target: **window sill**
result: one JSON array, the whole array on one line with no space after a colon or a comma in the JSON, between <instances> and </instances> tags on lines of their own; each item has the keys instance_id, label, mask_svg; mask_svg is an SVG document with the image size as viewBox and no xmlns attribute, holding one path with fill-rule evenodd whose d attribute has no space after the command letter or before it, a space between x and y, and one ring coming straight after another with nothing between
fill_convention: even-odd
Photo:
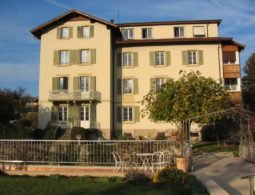
<instances>
[{"instance_id":1,"label":"window sill","mask_svg":"<svg viewBox=\"0 0 255 195\"><path fill-rule=\"evenodd\" d=\"M203 65L195 64L189 64L184 66L191 67L198 67Z\"/></svg>"},{"instance_id":2,"label":"window sill","mask_svg":"<svg viewBox=\"0 0 255 195\"><path fill-rule=\"evenodd\" d=\"M162 65L154 65L153 67L157 68L161 68L166 67L168 66L164 64Z\"/></svg>"},{"instance_id":3,"label":"window sill","mask_svg":"<svg viewBox=\"0 0 255 195\"><path fill-rule=\"evenodd\" d=\"M131 68L135 68L135 66L131 65L129 66L121 66L121 68L127 69Z\"/></svg>"},{"instance_id":4,"label":"window sill","mask_svg":"<svg viewBox=\"0 0 255 195\"><path fill-rule=\"evenodd\" d=\"M60 64L56 66L60 67L67 67L72 65L70 64Z\"/></svg>"},{"instance_id":5,"label":"window sill","mask_svg":"<svg viewBox=\"0 0 255 195\"><path fill-rule=\"evenodd\" d=\"M133 121L122 121L123 124L135 124L135 122Z\"/></svg>"}]
</instances>

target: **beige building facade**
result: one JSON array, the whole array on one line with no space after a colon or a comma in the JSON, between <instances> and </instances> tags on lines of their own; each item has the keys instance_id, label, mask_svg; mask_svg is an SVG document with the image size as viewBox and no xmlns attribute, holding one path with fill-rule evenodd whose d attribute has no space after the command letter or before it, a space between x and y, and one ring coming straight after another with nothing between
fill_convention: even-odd
<instances>
[{"instance_id":1,"label":"beige building facade","mask_svg":"<svg viewBox=\"0 0 255 195\"><path fill-rule=\"evenodd\" d=\"M240 71L240 61L239 52L244 49L243 45L236 42L231 38L219 37L218 29L221 20L201 20L191 21L157 22L115 24L76 10L70 11L39 26L30 32L41 40L40 59L39 104L39 128L44 128L48 125L59 125L63 128L79 127L100 129L106 139L126 133L130 133L133 137L145 136L151 138L155 137L158 132L169 132L175 128L172 124L160 122L156 123L141 117L142 106L141 101L150 90L158 90L169 78L178 79L180 70L188 71L197 70L207 77L211 77L222 82L232 95L234 103L241 104Z\"/></svg>"}]
</instances>

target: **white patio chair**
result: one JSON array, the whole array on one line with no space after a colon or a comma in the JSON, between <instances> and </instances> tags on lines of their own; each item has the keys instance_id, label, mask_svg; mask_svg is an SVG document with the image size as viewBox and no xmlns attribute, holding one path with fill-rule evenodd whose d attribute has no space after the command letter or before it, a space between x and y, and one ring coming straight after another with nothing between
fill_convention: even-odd
<instances>
[{"instance_id":1,"label":"white patio chair","mask_svg":"<svg viewBox=\"0 0 255 195\"><path fill-rule=\"evenodd\" d=\"M129 164L129 162L127 161L122 160L120 156L117 152L112 152L113 158L114 156L115 163L115 167L113 171L114 172L118 172L121 168L122 173L123 171L123 170L127 168Z\"/></svg>"},{"instance_id":2,"label":"white patio chair","mask_svg":"<svg viewBox=\"0 0 255 195\"><path fill-rule=\"evenodd\" d=\"M163 152L158 151L158 152L153 153L152 159L151 162L151 167L152 171L156 171L162 169L164 165L164 159Z\"/></svg>"},{"instance_id":3,"label":"white patio chair","mask_svg":"<svg viewBox=\"0 0 255 195\"><path fill-rule=\"evenodd\" d=\"M174 152L172 152L168 150L164 150L163 153L163 161L162 163L164 166L175 165L175 157Z\"/></svg>"}]
</instances>

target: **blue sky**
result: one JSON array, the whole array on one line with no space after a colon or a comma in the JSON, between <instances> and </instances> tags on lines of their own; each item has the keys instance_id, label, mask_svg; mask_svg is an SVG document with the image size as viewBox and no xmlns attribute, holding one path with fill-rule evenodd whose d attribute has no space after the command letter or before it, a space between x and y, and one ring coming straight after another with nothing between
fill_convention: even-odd
<instances>
[{"instance_id":1,"label":"blue sky","mask_svg":"<svg viewBox=\"0 0 255 195\"><path fill-rule=\"evenodd\" d=\"M30 30L70 9L74 8L108 20L113 19L118 20L118 9L119 11L119 22L159 21L183 20L202 19L222 19L223 21L220 26L220 36L230 37L234 37L236 41L243 43L247 46L245 50L241 55L242 65L243 66L249 55L255 51L255 0L158 0L130 0L128 1L116 0L25 0L1 0L0 9L0 88L15 88L22 85L31 95L38 96L39 63L40 41L36 39L30 34Z\"/></svg>"}]
</instances>

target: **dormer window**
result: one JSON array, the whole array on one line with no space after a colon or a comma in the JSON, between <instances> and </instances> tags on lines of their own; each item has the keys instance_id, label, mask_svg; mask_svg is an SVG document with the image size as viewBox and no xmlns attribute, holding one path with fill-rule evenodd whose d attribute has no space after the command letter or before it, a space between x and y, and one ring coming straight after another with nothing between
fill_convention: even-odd
<instances>
[{"instance_id":1,"label":"dormer window","mask_svg":"<svg viewBox=\"0 0 255 195\"><path fill-rule=\"evenodd\" d=\"M181 27L174 27L174 37L184 37L184 27L183 26Z\"/></svg>"},{"instance_id":2,"label":"dormer window","mask_svg":"<svg viewBox=\"0 0 255 195\"><path fill-rule=\"evenodd\" d=\"M134 37L134 29L132 28L128 29L123 29L122 31L123 39L125 40L129 39L133 39Z\"/></svg>"},{"instance_id":3,"label":"dormer window","mask_svg":"<svg viewBox=\"0 0 255 195\"><path fill-rule=\"evenodd\" d=\"M194 26L193 29L193 36L196 37L205 37L205 31L204 26Z\"/></svg>"},{"instance_id":4,"label":"dormer window","mask_svg":"<svg viewBox=\"0 0 255 195\"><path fill-rule=\"evenodd\" d=\"M152 38L152 28L143 28L142 31L142 38L144 39L148 39Z\"/></svg>"}]
</instances>

